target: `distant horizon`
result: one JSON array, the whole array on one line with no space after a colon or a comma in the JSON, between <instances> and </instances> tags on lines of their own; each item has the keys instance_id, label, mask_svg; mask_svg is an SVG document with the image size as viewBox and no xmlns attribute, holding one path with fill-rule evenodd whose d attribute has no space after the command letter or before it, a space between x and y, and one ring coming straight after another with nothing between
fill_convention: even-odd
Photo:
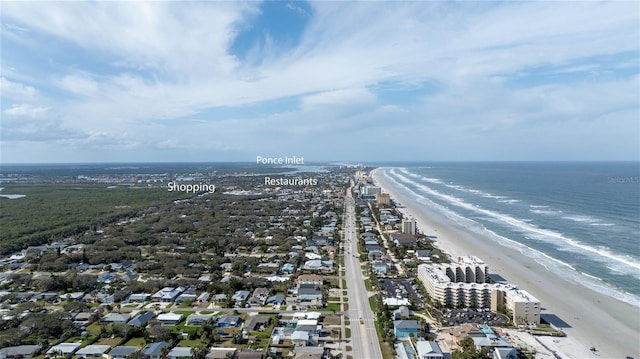
<instances>
[{"instance_id":1,"label":"distant horizon","mask_svg":"<svg viewBox=\"0 0 640 359\"><path fill-rule=\"evenodd\" d=\"M167 162L157 161L123 162L21 162L0 162L0 166L25 166L32 165L37 166L41 165L43 166L88 165L133 165L156 164L236 164L251 165L269 167L280 167L287 168L322 165L362 165L393 163L494 163L640 163L640 160L400 160L396 161L392 160L368 161L330 160L321 161L310 161L303 165L265 165L259 164L254 161L165 161Z\"/></svg>"}]
</instances>

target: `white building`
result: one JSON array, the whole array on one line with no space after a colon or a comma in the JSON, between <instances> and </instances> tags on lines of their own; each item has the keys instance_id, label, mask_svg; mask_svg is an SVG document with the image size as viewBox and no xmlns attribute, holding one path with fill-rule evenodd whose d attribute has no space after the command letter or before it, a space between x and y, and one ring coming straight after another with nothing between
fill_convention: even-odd
<instances>
[{"instance_id":1,"label":"white building","mask_svg":"<svg viewBox=\"0 0 640 359\"><path fill-rule=\"evenodd\" d=\"M416 342L415 346L418 359L443 359L444 357L442 351L437 342L433 341L425 341L421 340Z\"/></svg>"},{"instance_id":2,"label":"white building","mask_svg":"<svg viewBox=\"0 0 640 359\"><path fill-rule=\"evenodd\" d=\"M366 185L368 186L364 186L362 193L364 195L375 195L381 193L381 188L376 186L372 186Z\"/></svg>"},{"instance_id":3,"label":"white building","mask_svg":"<svg viewBox=\"0 0 640 359\"><path fill-rule=\"evenodd\" d=\"M422 282L433 301L438 302L443 306L458 307L471 307L490 308L496 312L502 305L513 313L512 319L515 324L540 324L540 301L528 293L510 284L494 284L486 283L488 268L484 263L476 257L460 257L458 263L450 264L422 264L418 266L418 279Z\"/></svg>"}]
</instances>

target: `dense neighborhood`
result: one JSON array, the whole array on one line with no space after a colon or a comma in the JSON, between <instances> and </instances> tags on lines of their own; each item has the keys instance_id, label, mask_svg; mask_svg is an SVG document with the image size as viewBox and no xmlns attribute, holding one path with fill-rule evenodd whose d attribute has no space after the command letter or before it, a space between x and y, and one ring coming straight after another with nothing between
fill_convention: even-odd
<instances>
[{"instance_id":1,"label":"dense neighborhood","mask_svg":"<svg viewBox=\"0 0 640 359\"><path fill-rule=\"evenodd\" d=\"M375 328L379 338L365 338L380 342L384 358L438 358L472 352L497 359L522 357L522 352L504 339L504 333L488 326L510 324L508 315L477 310L478 316L461 318L462 310L433 303L417 273L421 265L449 264L450 259L434 245L430 237L416 230L415 220L405 218L395 203L368 179L367 172L341 168L315 174L319 185L306 187L276 187L263 184L260 176L242 176L243 186L229 185L234 176L225 176L215 193L201 193L145 208L110 223L101 223L71 236L51 239L48 243L28 247L1 259L0 292L2 323L0 341L0 359L44 357L125 359L196 358L361 358L351 342L351 331L370 324L350 311L344 261L354 259L362 266L360 275L370 296L362 299L376 313ZM347 247L343 227L346 216L344 200L347 193L356 199L357 252ZM466 329L441 329L466 324ZM446 322L453 312L457 322Z\"/></svg>"}]
</instances>

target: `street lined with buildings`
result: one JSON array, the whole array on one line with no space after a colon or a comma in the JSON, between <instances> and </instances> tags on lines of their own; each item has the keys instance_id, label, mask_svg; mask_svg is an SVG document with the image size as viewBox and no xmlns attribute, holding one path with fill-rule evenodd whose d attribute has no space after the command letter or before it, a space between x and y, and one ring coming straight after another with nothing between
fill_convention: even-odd
<instances>
[{"instance_id":1,"label":"street lined with buildings","mask_svg":"<svg viewBox=\"0 0 640 359\"><path fill-rule=\"evenodd\" d=\"M345 209L346 219L344 229L345 241L345 245L348 249L348 254L344 256L344 262L346 270L345 275L345 279L347 283L348 295L350 325L351 329L351 340L354 358L383 359L378 338L375 327L375 317L370 307L369 300L369 295L365 287L359 259L358 246L358 233L356 227L354 201L349 189L345 199Z\"/></svg>"}]
</instances>

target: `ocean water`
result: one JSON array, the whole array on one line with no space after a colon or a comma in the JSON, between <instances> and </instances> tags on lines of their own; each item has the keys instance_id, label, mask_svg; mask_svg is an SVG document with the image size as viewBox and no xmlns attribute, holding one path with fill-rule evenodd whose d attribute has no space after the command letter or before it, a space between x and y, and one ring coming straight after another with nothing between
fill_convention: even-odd
<instances>
[{"instance_id":1,"label":"ocean water","mask_svg":"<svg viewBox=\"0 0 640 359\"><path fill-rule=\"evenodd\" d=\"M590 163L527 163L443 163L406 165L383 168L381 175L385 176L385 182L402 190L427 211L441 214L479 236L516 249L566 278L580 283L592 289L640 307L640 164L636 162Z\"/></svg>"}]
</instances>

